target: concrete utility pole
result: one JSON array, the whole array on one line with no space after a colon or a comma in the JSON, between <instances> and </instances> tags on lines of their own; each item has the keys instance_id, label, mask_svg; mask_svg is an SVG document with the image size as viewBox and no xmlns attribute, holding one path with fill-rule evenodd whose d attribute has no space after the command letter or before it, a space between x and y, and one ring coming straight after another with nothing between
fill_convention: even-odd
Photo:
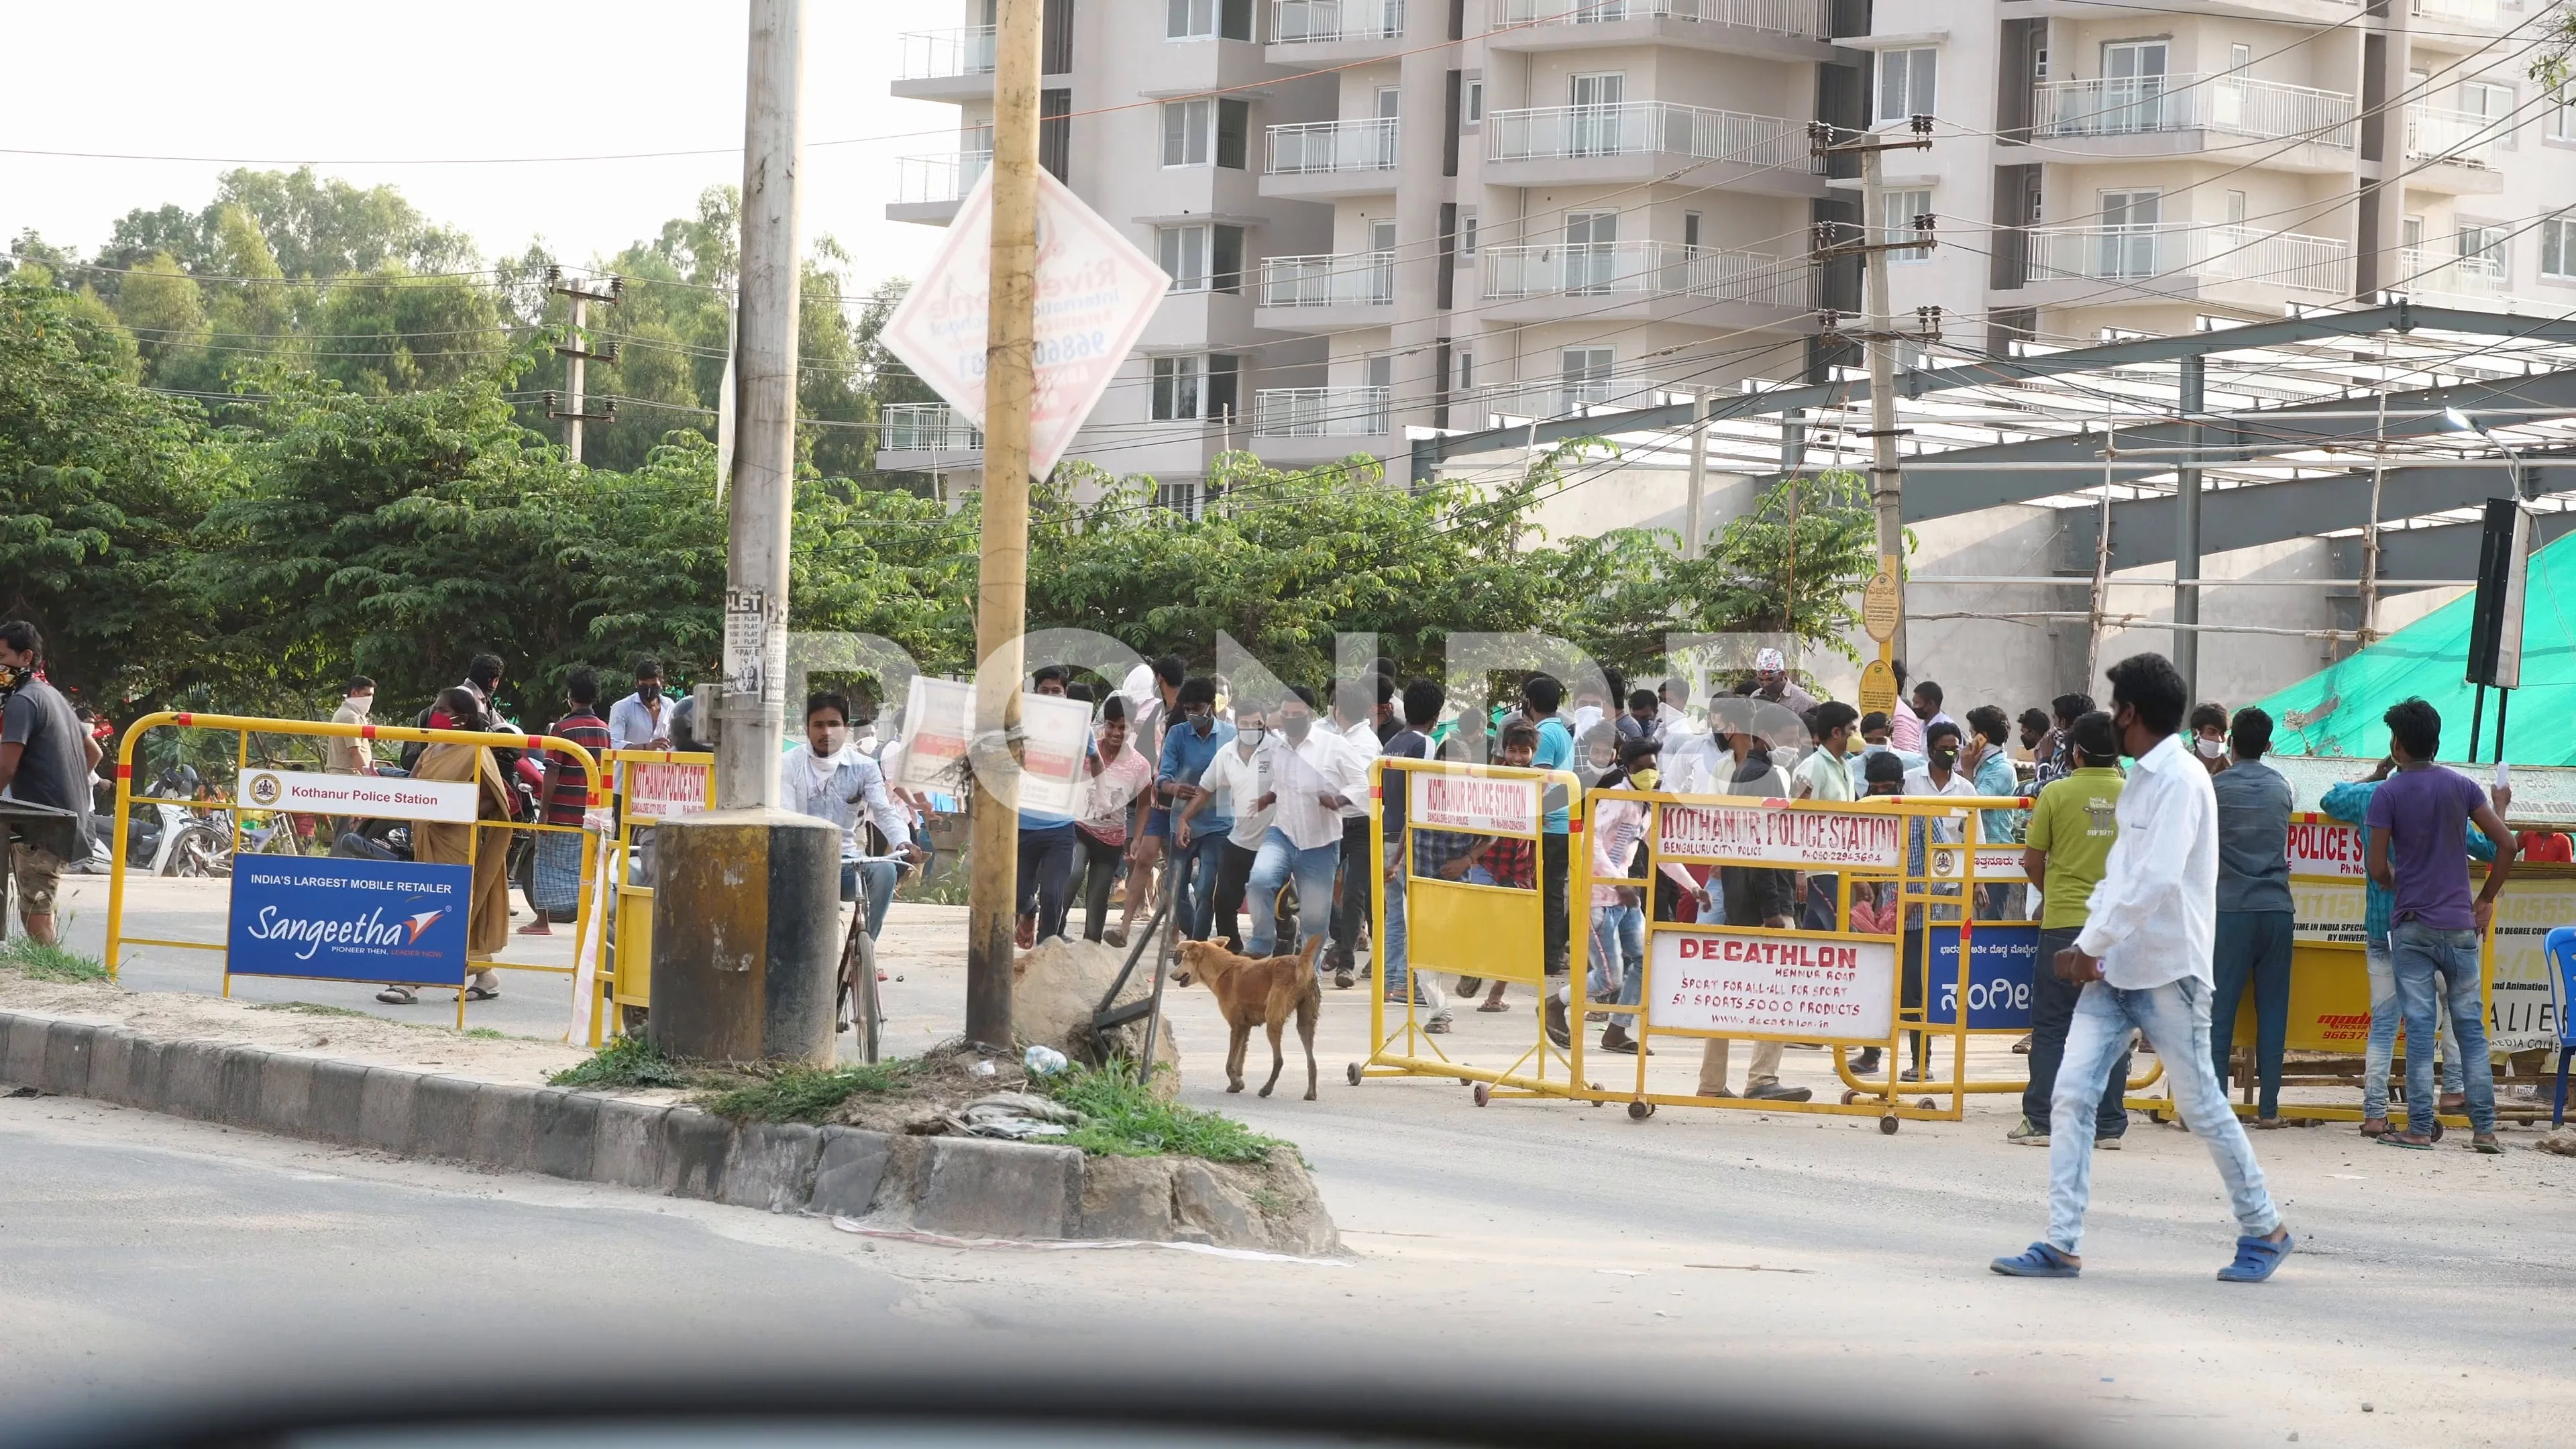
<instances>
[{"instance_id":1,"label":"concrete utility pole","mask_svg":"<svg viewBox=\"0 0 2576 1449\"><path fill-rule=\"evenodd\" d=\"M586 411L586 362L593 359L612 364L618 360L618 346L613 342L597 350L589 346L586 332L588 304L613 305L622 298L623 277L610 277L606 291L597 291L564 282L560 267L548 266L547 283L550 293L570 299L569 345L557 345L551 350L567 360L567 395L550 392L546 395L549 418L564 421L564 444L572 461L584 461L584 422L614 422L615 403L596 413Z\"/></svg>"},{"instance_id":2,"label":"concrete utility pole","mask_svg":"<svg viewBox=\"0 0 2576 1449\"><path fill-rule=\"evenodd\" d=\"M2185 684L2188 696L2196 698L2200 608L2200 575L2202 532L2202 473L2198 451L2202 432L2197 420L2204 407L2205 358L2195 355L2181 358L2178 405L2184 422L2185 446L2193 450L2177 473L2177 533L2173 617L2176 624L2171 657Z\"/></svg>"},{"instance_id":3,"label":"concrete utility pole","mask_svg":"<svg viewBox=\"0 0 2576 1449\"><path fill-rule=\"evenodd\" d=\"M1025 625L1040 78L1043 0L1001 0L996 21L985 437L978 609L975 733L980 739L1018 730ZM1017 819L1015 803L987 786L974 792L971 803L968 971L965 1035L968 1042L1005 1050L1012 1044L1012 965L1016 919Z\"/></svg>"},{"instance_id":4,"label":"concrete utility pole","mask_svg":"<svg viewBox=\"0 0 2576 1449\"><path fill-rule=\"evenodd\" d=\"M1893 316L1886 237L1864 253L1867 358L1871 387L1872 463L1869 486L1877 524L1878 556L1903 560L1902 483L1894 385ZM1874 143L1862 152L1864 229L1883 226L1884 208L1882 149ZM1905 659L1908 645L1904 619L1904 571L1901 565L1892 572L1897 591L1899 623L1888 646L1897 660Z\"/></svg>"},{"instance_id":5,"label":"concrete utility pole","mask_svg":"<svg viewBox=\"0 0 2576 1449\"><path fill-rule=\"evenodd\" d=\"M741 255L736 335L739 418L728 507L728 574L721 682L696 691L700 710L713 706L717 809L658 825L652 1040L670 1055L720 1060L781 1059L827 1064L834 1059L840 831L829 822L779 809L800 300L798 173L801 168L801 0L750 0Z\"/></svg>"},{"instance_id":6,"label":"concrete utility pole","mask_svg":"<svg viewBox=\"0 0 2576 1449\"><path fill-rule=\"evenodd\" d=\"M1703 554L1705 528L1704 502L1709 404L1709 388L1693 387L1693 419L1691 432L1682 557L1687 560L1698 560Z\"/></svg>"}]
</instances>

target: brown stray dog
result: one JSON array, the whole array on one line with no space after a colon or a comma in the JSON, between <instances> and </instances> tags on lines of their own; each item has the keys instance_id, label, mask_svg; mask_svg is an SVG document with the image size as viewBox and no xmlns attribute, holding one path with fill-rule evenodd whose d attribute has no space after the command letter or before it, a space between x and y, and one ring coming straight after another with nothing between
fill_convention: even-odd
<instances>
[{"instance_id":1,"label":"brown stray dog","mask_svg":"<svg viewBox=\"0 0 2576 1449\"><path fill-rule=\"evenodd\" d=\"M1308 1087L1303 1100L1316 1101L1317 1070L1314 1043L1321 996L1313 962L1325 939L1318 934L1299 954L1255 958L1234 954L1215 942L1184 941L1179 945L1180 963L1170 979L1180 987L1202 980L1216 996L1232 1032L1226 1068L1229 1093L1244 1090L1243 1068L1251 1030L1257 1024L1265 1028L1274 1056L1273 1071L1257 1095L1270 1096L1285 1065L1281 1034L1293 1009L1308 1065Z\"/></svg>"}]
</instances>

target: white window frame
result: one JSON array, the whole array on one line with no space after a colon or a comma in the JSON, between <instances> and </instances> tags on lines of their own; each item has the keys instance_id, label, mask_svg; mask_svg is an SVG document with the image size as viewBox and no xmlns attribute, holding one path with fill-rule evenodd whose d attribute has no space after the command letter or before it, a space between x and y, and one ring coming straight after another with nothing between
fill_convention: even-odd
<instances>
[{"instance_id":1,"label":"white window frame","mask_svg":"<svg viewBox=\"0 0 2576 1449\"><path fill-rule=\"evenodd\" d=\"M1910 47L1878 51L1872 81L1874 122L1878 124L1903 123L1915 114L1937 115L1939 47ZM1899 68L1903 73L1903 80L1894 79ZM1891 80L1896 87L1891 98ZM1891 111L1890 100L1897 102Z\"/></svg>"},{"instance_id":2,"label":"white window frame","mask_svg":"<svg viewBox=\"0 0 2576 1449\"><path fill-rule=\"evenodd\" d=\"M2499 149L2512 150L2519 127L2515 114L2515 88L2506 82L2475 79L2462 82L2459 88L2459 110L2481 116L2495 127L2491 140ZM2493 93L2500 93L2500 105Z\"/></svg>"},{"instance_id":3,"label":"white window frame","mask_svg":"<svg viewBox=\"0 0 2576 1449\"><path fill-rule=\"evenodd\" d=\"M1479 242L1479 219L1476 207L1461 207L1458 211L1456 256L1461 263L1472 264L1476 259Z\"/></svg>"},{"instance_id":4,"label":"white window frame","mask_svg":"<svg viewBox=\"0 0 2576 1449\"><path fill-rule=\"evenodd\" d=\"M1170 41L1188 41L1222 39L1249 40L1257 23L1255 4L1242 0L1165 0L1166 14L1165 38ZM1228 8L1236 9L1245 24L1245 34L1229 36L1225 31Z\"/></svg>"},{"instance_id":5,"label":"white window frame","mask_svg":"<svg viewBox=\"0 0 2576 1449\"><path fill-rule=\"evenodd\" d=\"M1215 100L1211 97L1165 101L1160 108L1161 129L1160 142L1161 165L1166 169L1213 167L1215 150Z\"/></svg>"},{"instance_id":6,"label":"white window frame","mask_svg":"<svg viewBox=\"0 0 2576 1449\"><path fill-rule=\"evenodd\" d=\"M1891 242L1910 237L1920 238L1926 235L1913 225L1914 217L1933 214L1933 190L1929 188L1897 188L1882 191L1881 240ZM1887 256L1891 264L1920 264L1932 261L1932 249L1928 247L1910 247L1888 251Z\"/></svg>"},{"instance_id":7,"label":"white window frame","mask_svg":"<svg viewBox=\"0 0 2576 1449\"><path fill-rule=\"evenodd\" d=\"M1244 228L1204 223L1155 227L1155 254L1157 265L1173 278L1172 292L1239 292L1242 287ZM1221 267L1221 232L1234 232L1235 265L1230 272ZM1221 277L1231 277L1232 285L1221 284Z\"/></svg>"},{"instance_id":8,"label":"white window frame","mask_svg":"<svg viewBox=\"0 0 2576 1449\"><path fill-rule=\"evenodd\" d=\"M2503 275L2510 277L2512 228L2503 223L2455 217L2453 228L2453 254L2460 259L2492 256ZM2482 244L2473 249L2470 244L2473 234Z\"/></svg>"},{"instance_id":9,"label":"white window frame","mask_svg":"<svg viewBox=\"0 0 2576 1449\"><path fill-rule=\"evenodd\" d=\"M2554 103L2547 108L2543 134L2546 140L2562 143L2576 143L2576 83L2559 88Z\"/></svg>"},{"instance_id":10,"label":"white window frame","mask_svg":"<svg viewBox=\"0 0 2576 1449\"><path fill-rule=\"evenodd\" d=\"M1220 376L1232 377L1235 396L1230 402L1236 420L1241 422L1241 362L1238 354L1174 354L1151 357L1148 365L1152 383L1149 411L1154 422L1218 421L1219 409L1230 404L1213 397L1215 379ZM1220 370L1213 365L1221 359L1228 365Z\"/></svg>"},{"instance_id":11,"label":"white window frame","mask_svg":"<svg viewBox=\"0 0 2576 1449\"><path fill-rule=\"evenodd\" d=\"M1484 109L1484 91L1485 83L1482 78L1467 78L1464 83L1462 102L1462 130L1475 130L1480 127Z\"/></svg>"},{"instance_id":12,"label":"white window frame","mask_svg":"<svg viewBox=\"0 0 2576 1449\"><path fill-rule=\"evenodd\" d=\"M2540 277L2553 281L2576 282L2576 211L2545 218L2540 222Z\"/></svg>"}]
</instances>

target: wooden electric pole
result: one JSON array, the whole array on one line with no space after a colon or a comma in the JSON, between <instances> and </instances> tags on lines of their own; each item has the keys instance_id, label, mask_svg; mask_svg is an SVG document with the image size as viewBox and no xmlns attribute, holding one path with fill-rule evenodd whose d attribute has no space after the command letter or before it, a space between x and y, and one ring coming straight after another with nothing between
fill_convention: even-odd
<instances>
[{"instance_id":1,"label":"wooden electric pole","mask_svg":"<svg viewBox=\"0 0 2576 1449\"><path fill-rule=\"evenodd\" d=\"M1043 0L1000 0L996 22L985 434L977 635L975 734L985 739L1018 729L1025 624L1041 45ZM1012 1046L1012 975L1017 893L1017 797L982 787L972 798L966 1040L993 1050Z\"/></svg>"}]
</instances>

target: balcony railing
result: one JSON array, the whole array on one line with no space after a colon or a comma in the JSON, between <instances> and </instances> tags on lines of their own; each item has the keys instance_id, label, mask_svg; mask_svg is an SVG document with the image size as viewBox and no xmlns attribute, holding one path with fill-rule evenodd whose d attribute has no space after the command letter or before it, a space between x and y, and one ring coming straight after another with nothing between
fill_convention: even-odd
<instances>
[{"instance_id":1,"label":"balcony railing","mask_svg":"<svg viewBox=\"0 0 2576 1449\"><path fill-rule=\"evenodd\" d=\"M1813 157L1803 121L1655 101L1490 111L1485 121L1490 160L1501 162L1548 158L1645 154L1671 154L1812 172L1822 165Z\"/></svg>"},{"instance_id":2,"label":"balcony railing","mask_svg":"<svg viewBox=\"0 0 2576 1449\"><path fill-rule=\"evenodd\" d=\"M2201 130L2268 139L2304 138L2323 144L2348 148L2354 144L2353 96L2344 93L2222 75L2183 74L2157 77L2099 78L2044 83L2036 88L2034 130L2039 137L2082 137Z\"/></svg>"},{"instance_id":3,"label":"balcony railing","mask_svg":"<svg viewBox=\"0 0 2576 1449\"><path fill-rule=\"evenodd\" d=\"M926 32L907 32L900 36L901 56L900 78L907 80L988 74L995 70L994 26L978 26Z\"/></svg>"},{"instance_id":4,"label":"balcony railing","mask_svg":"<svg viewBox=\"0 0 2576 1449\"><path fill-rule=\"evenodd\" d=\"M1795 36L1822 38L1830 34L1830 0L1498 0L1494 21L1497 26L1601 23L1643 19L1676 19Z\"/></svg>"},{"instance_id":5,"label":"balcony railing","mask_svg":"<svg viewBox=\"0 0 2576 1449\"><path fill-rule=\"evenodd\" d=\"M2415 0L2412 14L2466 23L2488 28L2499 27L2502 18L2500 0Z\"/></svg>"},{"instance_id":6,"label":"balcony railing","mask_svg":"<svg viewBox=\"0 0 2576 1449\"><path fill-rule=\"evenodd\" d=\"M1394 254L1386 250L1338 255L1299 255L1266 258L1262 264L1259 306L1274 307L1391 306L1394 292Z\"/></svg>"},{"instance_id":7,"label":"balcony railing","mask_svg":"<svg viewBox=\"0 0 2576 1449\"><path fill-rule=\"evenodd\" d=\"M1550 295L1608 298L1675 295L1803 309L1809 305L1811 269L1803 259L1786 259L1769 254L1690 247L1670 242L1563 243L1484 247L1481 252L1485 299L1499 301Z\"/></svg>"},{"instance_id":8,"label":"balcony railing","mask_svg":"<svg viewBox=\"0 0 2576 1449\"><path fill-rule=\"evenodd\" d=\"M1268 128L1268 173L1283 174L1393 170L1397 162L1398 121L1393 118L1366 118L1353 120L1277 125Z\"/></svg>"},{"instance_id":9,"label":"balcony railing","mask_svg":"<svg viewBox=\"0 0 2576 1449\"><path fill-rule=\"evenodd\" d=\"M1656 406L1687 397L1689 390L1664 381L1638 378L1592 378L1586 377L1499 384L1475 390L1466 403L1468 414L1543 420L1602 411L1630 410Z\"/></svg>"},{"instance_id":10,"label":"balcony railing","mask_svg":"<svg viewBox=\"0 0 2576 1449\"><path fill-rule=\"evenodd\" d=\"M1321 43L1334 41L1400 38L1404 32L1405 0L1273 0L1271 38L1273 44Z\"/></svg>"},{"instance_id":11,"label":"balcony railing","mask_svg":"<svg viewBox=\"0 0 2576 1449\"><path fill-rule=\"evenodd\" d=\"M897 201L901 204L925 204L961 200L990 165L991 151L983 150L898 158Z\"/></svg>"},{"instance_id":12,"label":"balcony railing","mask_svg":"<svg viewBox=\"0 0 2576 1449\"><path fill-rule=\"evenodd\" d=\"M2406 154L2409 160L2436 160L2478 168L2491 168L2497 127L2489 118L2479 114L2417 104L2406 107Z\"/></svg>"},{"instance_id":13,"label":"balcony railing","mask_svg":"<svg viewBox=\"0 0 2576 1449\"><path fill-rule=\"evenodd\" d=\"M1388 435L1391 431L1392 388L1383 386L1260 389L1255 394L1255 437L1356 437Z\"/></svg>"},{"instance_id":14,"label":"balcony railing","mask_svg":"<svg viewBox=\"0 0 2576 1449\"><path fill-rule=\"evenodd\" d=\"M2348 290L2350 244L2342 239L2269 231L2240 225L2204 226L2150 225L2040 228L2029 231L2027 281L2038 282L2070 278L2115 280L2190 274L2220 280L2264 282L2295 290L2333 294Z\"/></svg>"},{"instance_id":15,"label":"balcony railing","mask_svg":"<svg viewBox=\"0 0 2576 1449\"><path fill-rule=\"evenodd\" d=\"M984 446L981 430L957 418L949 405L938 403L887 404L881 412L880 451L978 451Z\"/></svg>"},{"instance_id":16,"label":"balcony railing","mask_svg":"<svg viewBox=\"0 0 2576 1449\"><path fill-rule=\"evenodd\" d=\"M2421 248L2402 248L2399 255L2398 285L2392 289L2415 294L2437 294L2492 304L2508 301L2508 279L2503 264L2496 258L2482 255L2460 256L2437 253Z\"/></svg>"}]
</instances>

